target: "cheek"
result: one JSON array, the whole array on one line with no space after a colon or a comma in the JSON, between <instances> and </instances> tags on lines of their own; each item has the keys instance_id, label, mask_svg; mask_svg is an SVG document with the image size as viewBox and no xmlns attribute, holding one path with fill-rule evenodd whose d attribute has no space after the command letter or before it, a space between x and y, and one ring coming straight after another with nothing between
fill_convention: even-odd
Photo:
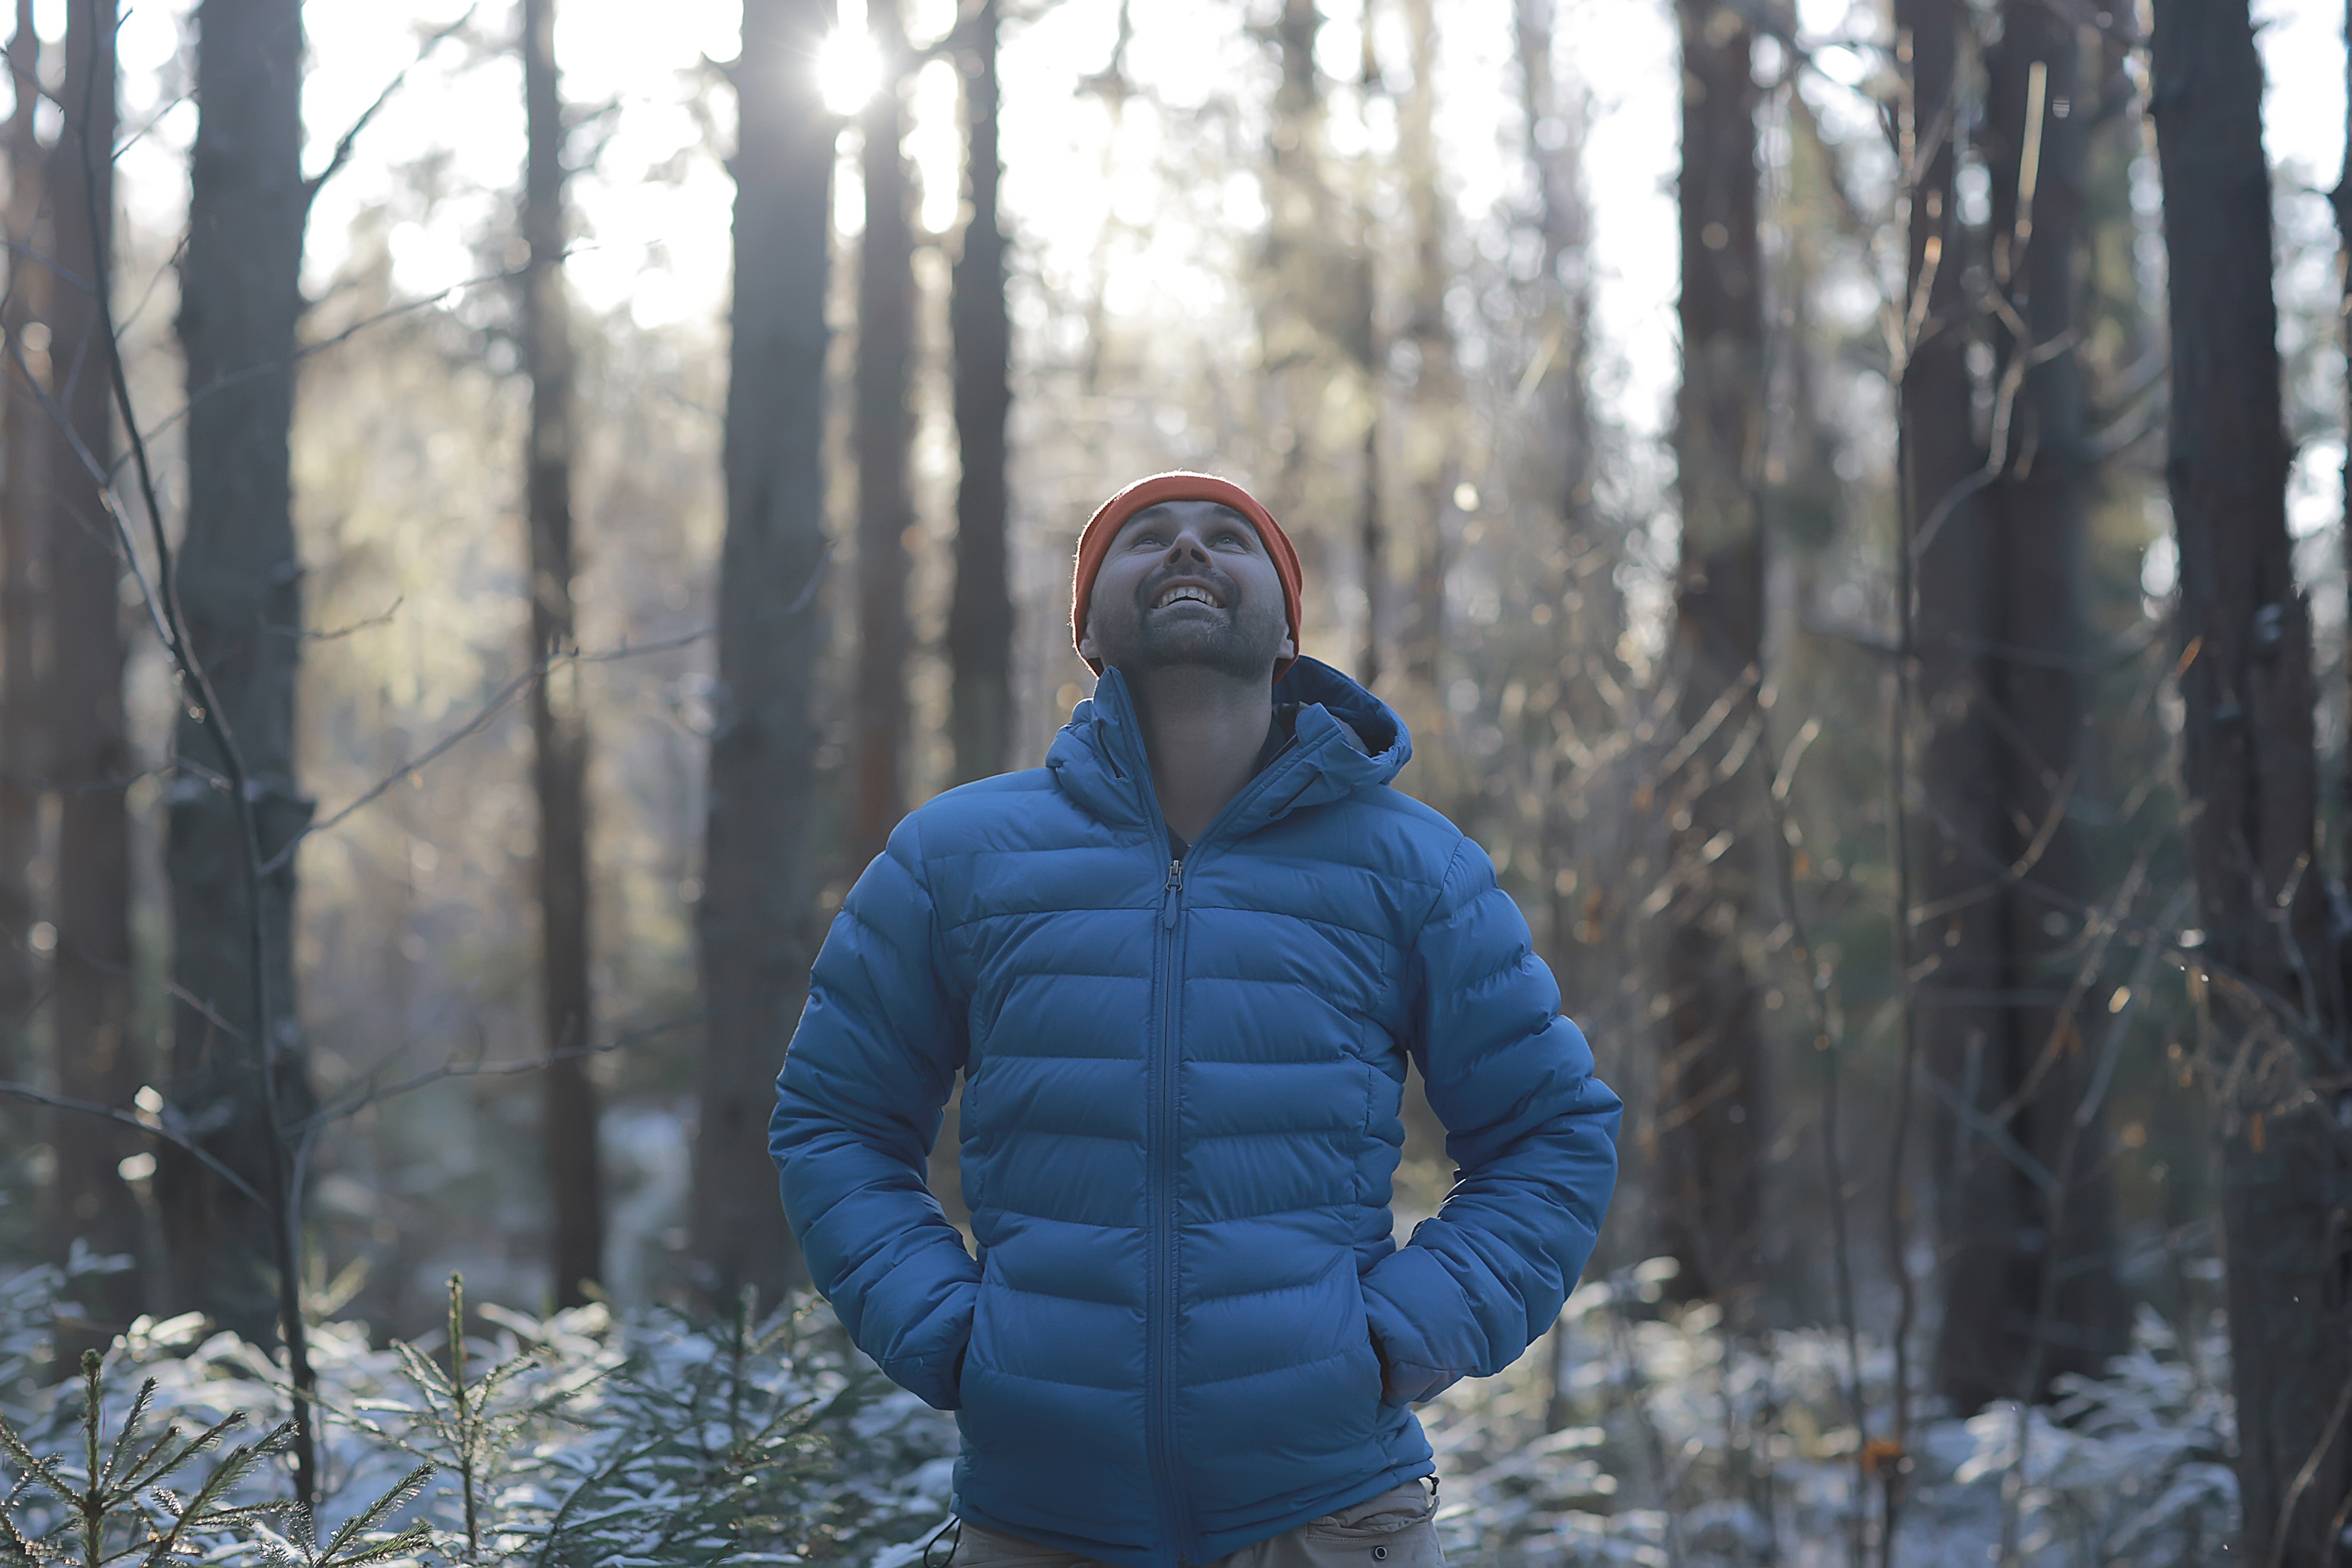
<instances>
[{"instance_id":1,"label":"cheek","mask_svg":"<svg viewBox=\"0 0 2352 1568\"><path fill-rule=\"evenodd\" d=\"M1286 624L1286 612L1283 586L1279 576L1271 564L1261 560L1253 560L1244 571L1234 574L1243 583L1251 605L1269 609L1274 620Z\"/></svg>"},{"instance_id":2,"label":"cheek","mask_svg":"<svg viewBox=\"0 0 2352 1568\"><path fill-rule=\"evenodd\" d=\"M1089 596L1088 623L1131 619L1133 596L1139 575L1132 571L1122 572L1115 563L1107 563L1097 575Z\"/></svg>"}]
</instances>

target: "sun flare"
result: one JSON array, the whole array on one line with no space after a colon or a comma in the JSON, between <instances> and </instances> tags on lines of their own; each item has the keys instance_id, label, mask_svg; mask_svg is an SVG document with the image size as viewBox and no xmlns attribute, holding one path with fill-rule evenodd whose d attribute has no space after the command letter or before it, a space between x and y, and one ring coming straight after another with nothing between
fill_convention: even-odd
<instances>
[{"instance_id":1,"label":"sun flare","mask_svg":"<svg viewBox=\"0 0 2352 1568\"><path fill-rule=\"evenodd\" d=\"M855 114L870 101L881 83L880 58L870 36L862 29L842 27L830 34L819 48L816 62L817 80L826 107L836 114Z\"/></svg>"}]
</instances>

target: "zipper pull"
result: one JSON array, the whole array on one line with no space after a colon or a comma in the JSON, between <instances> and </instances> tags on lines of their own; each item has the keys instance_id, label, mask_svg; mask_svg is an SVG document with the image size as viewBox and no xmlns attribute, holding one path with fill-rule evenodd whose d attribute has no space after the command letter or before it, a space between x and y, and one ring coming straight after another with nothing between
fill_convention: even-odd
<instances>
[{"instance_id":1,"label":"zipper pull","mask_svg":"<svg viewBox=\"0 0 2352 1568\"><path fill-rule=\"evenodd\" d=\"M1164 928L1174 929L1181 891L1183 861L1180 858L1171 858L1163 898L1162 922Z\"/></svg>"}]
</instances>

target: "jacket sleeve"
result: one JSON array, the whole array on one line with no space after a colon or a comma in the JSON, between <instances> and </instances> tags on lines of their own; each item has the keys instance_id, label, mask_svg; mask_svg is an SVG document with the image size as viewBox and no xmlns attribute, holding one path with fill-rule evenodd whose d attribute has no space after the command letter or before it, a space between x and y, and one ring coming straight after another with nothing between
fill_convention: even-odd
<instances>
[{"instance_id":1,"label":"jacket sleeve","mask_svg":"<svg viewBox=\"0 0 2352 1568\"><path fill-rule=\"evenodd\" d=\"M1465 837L1410 954L1407 984L1414 1036L1407 1044L1447 1136L1458 1179L1436 1215L1417 1226L1409 1243L1370 1270L1364 1282L1371 1329L1385 1362L1392 1404L1429 1399L1464 1375L1492 1375L1509 1364L1549 1327L1590 1257L1616 1181L1620 1099L1593 1076L1593 1057L1580 1031L1559 1013L1559 993L1514 901L1497 886L1490 860Z\"/></svg>"},{"instance_id":2,"label":"jacket sleeve","mask_svg":"<svg viewBox=\"0 0 2352 1568\"><path fill-rule=\"evenodd\" d=\"M848 1334L892 1379L939 1409L956 1408L958 1368L970 1334L980 1270L926 1185L927 1157L940 1131L943 1107L967 1051L963 1025L951 1001L933 900L923 876L916 819L908 817L851 889L816 959L806 1005L781 1074L769 1137L785 1208L817 1289L830 1300Z\"/></svg>"}]
</instances>

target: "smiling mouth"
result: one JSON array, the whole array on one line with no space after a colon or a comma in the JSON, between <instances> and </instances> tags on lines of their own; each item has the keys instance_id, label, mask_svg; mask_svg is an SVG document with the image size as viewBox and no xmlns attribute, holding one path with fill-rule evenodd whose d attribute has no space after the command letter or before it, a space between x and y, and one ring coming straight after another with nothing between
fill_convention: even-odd
<instances>
[{"instance_id":1,"label":"smiling mouth","mask_svg":"<svg viewBox=\"0 0 2352 1568\"><path fill-rule=\"evenodd\" d=\"M1177 604L1189 602L1201 604L1213 608L1223 608L1218 599L1206 588L1190 584L1181 584L1169 589L1154 602L1153 609L1163 609Z\"/></svg>"}]
</instances>

